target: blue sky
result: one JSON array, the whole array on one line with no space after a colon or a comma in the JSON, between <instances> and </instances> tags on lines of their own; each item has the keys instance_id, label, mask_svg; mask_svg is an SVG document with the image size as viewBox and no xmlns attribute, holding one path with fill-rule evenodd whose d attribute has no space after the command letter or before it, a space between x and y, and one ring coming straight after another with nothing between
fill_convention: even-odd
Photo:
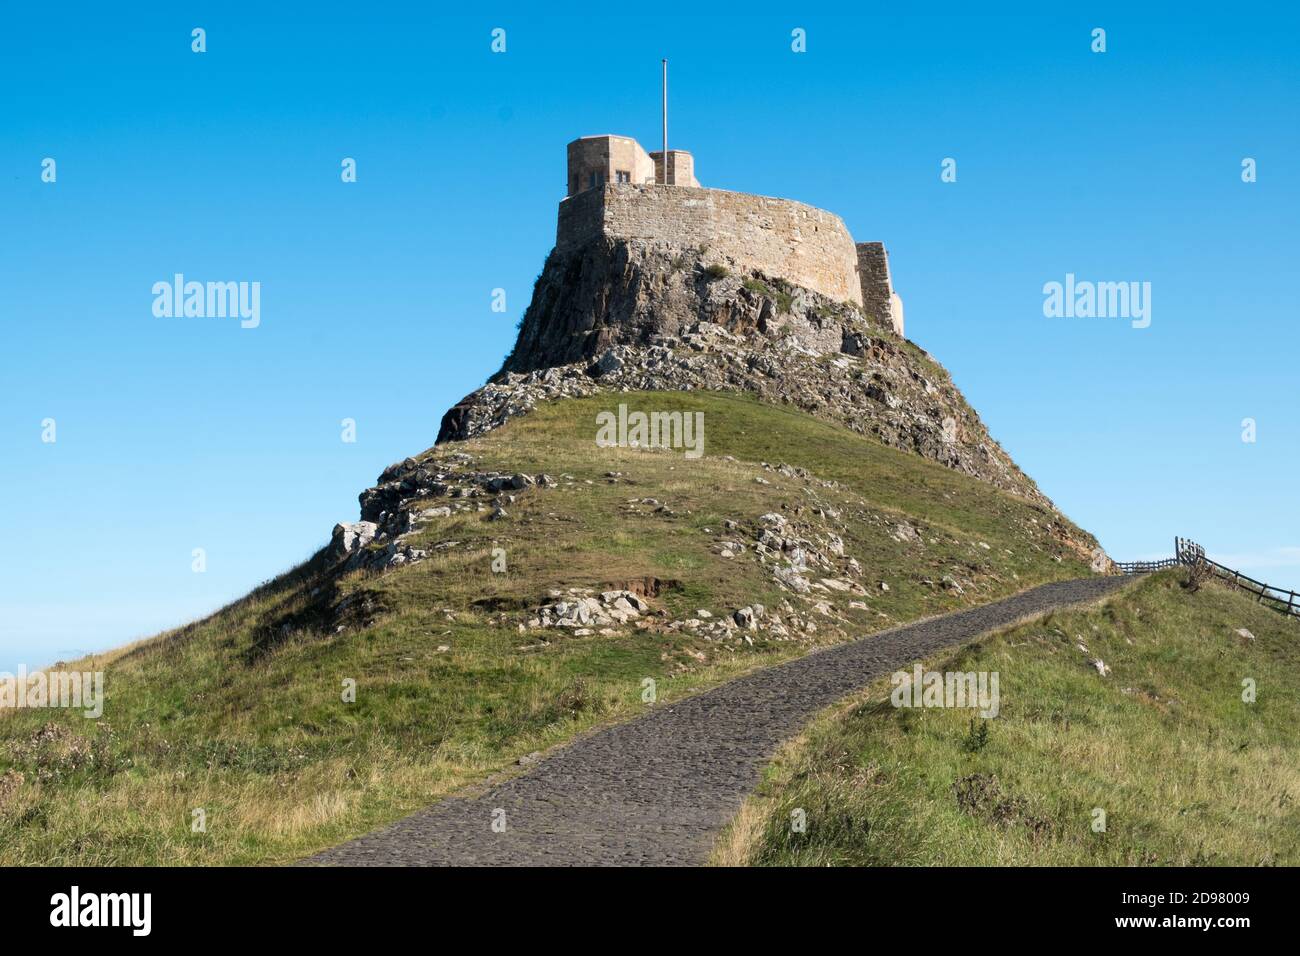
<instances>
[{"instance_id":1,"label":"blue sky","mask_svg":"<svg viewBox=\"0 0 1300 956\"><path fill-rule=\"evenodd\" d=\"M1300 518L1294 505L1300 449L1296 275L1300 189L1300 15L1283 7L1081 5L1048 14L1004 4L998 14L945 6L923 15L749 4L743 17L701 15L699 5L655 5L662 17L492 6L470 16L446 16L434 5L136 4L112 9L9 5L0 16L0 82L6 93L0 148L0 306L4 348L0 395L0 494L8 505L0 598L0 669L34 666L152 633L215 608L314 552L385 465L432 444L442 412L498 368L553 238L567 140L610 131L658 141L659 58L671 59L671 145L692 150L703 185L800 199L842 215L856 239L885 241L912 337L944 363L1001 443L1054 500L1119 558L1167 554L1179 533L1266 580L1300 587ZM242 330L236 320L155 318L151 286L180 272L193 279L261 282L261 326ZM1071 272L1084 279L1152 283L1152 322L1044 318L1042 286ZM358 182L340 182L342 158L357 159ZM191 52L191 28L207 29L207 53ZM1107 29L1107 52L1090 52L1092 28ZM944 157L957 159L957 182L939 181ZM1258 182L1241 182L1242 158L1257 160ZM506 29L507 52L490 52L492 28ZM495 287L507 289L507 314L489 309ZM357 442L340 441L341 419L356 419ZM807 30L807 53L790 51L793 28ZM57 182L41 182L43 158L57 160ZM1257 420L1257 442L1240 440L1245 417ZM191 551L202 547L208 571L193 573ZM57 442L41 441L45 418L56 420Z\"/></svg>"}]
</instances>

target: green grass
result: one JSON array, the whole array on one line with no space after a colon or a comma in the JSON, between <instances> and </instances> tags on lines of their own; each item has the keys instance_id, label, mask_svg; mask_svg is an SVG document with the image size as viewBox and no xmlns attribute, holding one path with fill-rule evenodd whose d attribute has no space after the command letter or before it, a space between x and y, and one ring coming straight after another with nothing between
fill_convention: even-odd
<instances>
[{"instance_id":1,"label":"green grass","mask_svg":"<svg viewBox=\"0 0 1300 956\"><path fill-rule=\"evenodd\" d=\"M0 864L135 864L284 863L352 837L496 773L511 772L518 757L571 740L577 732L642 714L641 680L655 678L661 703L698 691L746 671L903 621L1004 596L1044 581L1086 575L1086 557L1062 540L1087 537L1044 510L926 460L895 451L798 412L723 393L629 394L550 403L478 440L427 452L431 458L468 450L482 467L572 476L553 489L530 489L508 506L509 520L490 522L481 513L444 519L412 542L418 547L452 539L460 544L419 564L377 576L355 573L338 582L340 593L364 592L375 614L369 624L340 631L309 623L314 591L333 587L319 560L310 561L203 621L77 666L107 670L105 717L95 722L65 711L20 711L0 715ZM849 608L846 594L826 595L838 618L796 641L708 642L690 634L628 628L582 638L548 632L550 646L524 651L539 634L516 629L551 588L599 587L648 576L678 583L653 602L674 618L706 607L719 614L756 601L776 608L784 596L750 550L733 561L716 553L724 519L747 525L769 510L836 528L870 591L867 610ZM595 414L622 400L634 408L704 411L706 456L694 461L672 452L595 447ZM835 487L788 477L759 463L798 465ZM897 542L890 531L904 520L920 529L921 542ZM962 595L923 582L958 575L967 587ZM672 515L629 504L645 496L665 502ZM490 571L494 546L507 551L507 574ZM345 678L357 681L356 703L341 701ZM192 833L193 811L205 811L207 832Z\"/></svg>"},{"instance_id":2,"label":"green grass","mask_svg":"<svg viewBox=\"0 0 1300 956\"><path fill-rule=\"evenodd\" d=\"M972 723L972 711L894 708L888 680L821 716L770 765L764 784L719 843L716 862L760 865L1295 865L1300 862L1300 744L1294 731L1300 718L1300 625L1214 583L1190 594L1181 585L1183 571L1167 571L1126 589L1101 606L1058 613L926 662L935 671L998 671L1002 712L994 719ZM1111 670L1102 677L1077 645L1080 641ZM792 832L791 815L798 808L806 813L806 832ZM1254 680L1258 695L1252 704L1242 700L1244 679ZM1249 643L1234 631L1246 627L1257 638Z\"/></svg>"}]
</instances>

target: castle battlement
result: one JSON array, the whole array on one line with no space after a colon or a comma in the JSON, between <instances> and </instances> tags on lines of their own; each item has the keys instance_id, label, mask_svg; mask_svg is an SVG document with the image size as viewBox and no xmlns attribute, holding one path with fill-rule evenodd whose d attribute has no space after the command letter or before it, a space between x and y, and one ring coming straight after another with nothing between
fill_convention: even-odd
<instances>
[{"instance_id":1,"label":"castle battlement","mask_svg":"<svg viewBox=\"0 0 1300 956\"><path fill-rule=\"evenodd\" d=\"M653 183L698 187L694 174L694 158L688 151L669 149L666 174L663 151L648 153L634 138L614 135L583 136L567 145L567 195L572 196L584 191L610 184L644 185Z\"/></svg>"},{"instance_id":2,"label":"castle battlement","mask_svg":"<svg viewBox=\"0 0 1300 956\"><path fill-rule=\"evenodd\" d=\"M836 300L850 302L903 335L902 303L892 287L886 251L882 242L855 243L843 221L833 213L791 200L702 187L695 181L693 158L685 151L669 151L669 184L662 184L662 153L649 154L631 137L603 136L578 139L568 145L569 195L561 202L557 222L556 250L572 250L599 238L643 241L680 250L707 265L720 265L736 273L758 273L787 280Z\"/></svg>"}]
</instances>

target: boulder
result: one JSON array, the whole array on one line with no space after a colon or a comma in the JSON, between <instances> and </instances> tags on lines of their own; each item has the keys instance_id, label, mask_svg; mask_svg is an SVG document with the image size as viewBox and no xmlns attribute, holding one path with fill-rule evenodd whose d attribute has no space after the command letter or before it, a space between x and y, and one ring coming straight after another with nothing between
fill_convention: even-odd
<instances>
[{"instance_id":1,"label":"boulder","mask_svg":"<svg viewBox=\"0 0 1300 956\"><path fill-rule=\"evenodd\" d=\"M808 593L811 589L811 583L799 573L794 567L782 566L774 569L773 574L779 584L798 593Z\"/></svg>"},{"instance_id":2,"label":"boulder","mask_svg":"<svg viewBox=\"0 0 1300 956\"><path fill-rule=\"evenodd\" d=\"M592 377L597 378L619 371L623 367L623 363L613 350L608 350L597 359L590 367L589 373Z\"/></svg>"},{"instance_id":3,"label":"boulder","mask_svg":"<svg viewBox=\"0 0 1300 956\"><path fill-rule=\"evenodd\" d=\"M332 531L330 553L337 558L342 558L360 551L373 541L379 529L376 523L369 521L356 521L358 522L336 524Z\"/></svg>"}]
</instances>

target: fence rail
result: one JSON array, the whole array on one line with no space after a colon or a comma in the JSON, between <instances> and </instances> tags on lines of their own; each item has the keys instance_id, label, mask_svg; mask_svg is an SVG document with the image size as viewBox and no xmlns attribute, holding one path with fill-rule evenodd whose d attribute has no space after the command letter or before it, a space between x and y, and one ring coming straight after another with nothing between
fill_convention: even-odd
<instances>
[{"instance_id":1,"label":"fence rail","mask_svg":"<svg viewBox=\"0 0 1300 956\"><path fill-rule=\"evenodd\" d=\"M1173 558L1154 561L1120 562L1116 565L1124 574L1142 574L1177 566L1192 566L1203 564L1212 574L1236 588L1256 596L1257 602L1289 615L1300 616L1300 595L1296 591L1272 586L1236 571L1208 558L1203 548L1189 539L1177 537L1175 541L1175 554Z\"/></svg>"},{"instance_id":2,"label":"fence rail","mask_svg":"<svg viewBox=\"0 0 1300 956\"><path fill-rule=\"evenodd\" d=\"M1117 562L1116 566L1125 574L1132 574L1147 573L1177 566L1181 563L1176 559L1170 558L1156 561Z\"/></svg>"}]
</instances>

